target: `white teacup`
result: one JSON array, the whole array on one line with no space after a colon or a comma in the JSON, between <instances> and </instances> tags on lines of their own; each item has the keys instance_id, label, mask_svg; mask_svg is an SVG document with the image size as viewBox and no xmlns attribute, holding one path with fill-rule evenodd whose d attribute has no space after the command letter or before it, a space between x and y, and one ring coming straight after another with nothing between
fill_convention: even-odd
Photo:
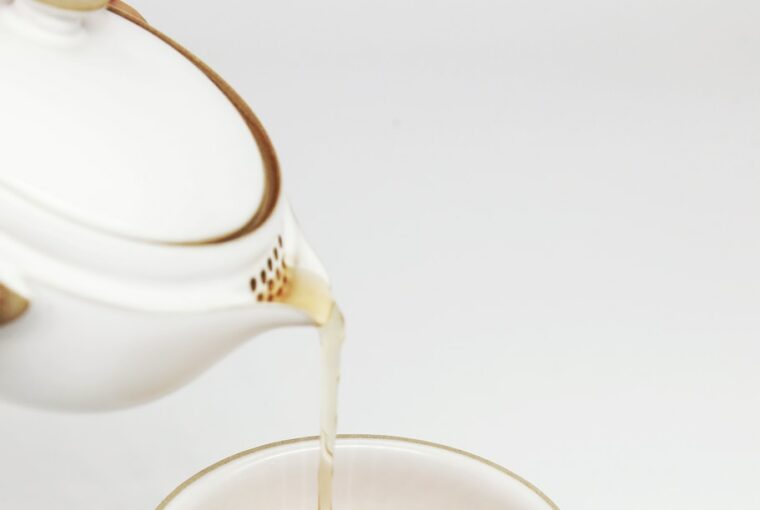
<instances>
[{"instance_id":1,"label":"white teacup","mask_svg":"<svg viewBox=\"0 0 760 510\"><path fill-rule=\"evenodd\" d=\"M558 506L534 486L514 473L487 460L463 451L427 442L387 436L343 435L337 441L334 487L334 508L350 510L558 510ZM319 456L318 438L312 437L279 442L253 449L230 457L202 471L181 485L159 505L158 510L315 510L317 506L317 467Z\"/></svg>"}]
</instances>

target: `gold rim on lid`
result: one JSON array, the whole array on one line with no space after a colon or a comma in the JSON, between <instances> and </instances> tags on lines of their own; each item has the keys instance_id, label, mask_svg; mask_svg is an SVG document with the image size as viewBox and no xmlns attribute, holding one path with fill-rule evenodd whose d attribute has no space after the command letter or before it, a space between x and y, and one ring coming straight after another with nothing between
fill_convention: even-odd
<instances>
[{"instance_id":1,"label":"gold rim on lid","mask_svg":"<svg viewBox=\"0 0 760 510\"><path fill-rule=\"evenodd\" d=\"M223 234L213 238L198 241L178 242L158 242L157 244L176 246L193 246L219 244L235 240L256 231L273 214L281 193L281 182L279 162L273 145L261 122L241 96L211 68L187 49L151 25L132 7L120 0L111 0L108 10L131 22L155 36L170 46L204 73L235 107L251 132L253 138L259 149L264 168L265 178L265 191L258 208L252 217L241 227L234 231Z\"/></svg>"},{"instance_id":2,"label":"gold rim on lid","mask_svg":"<svg viewBox=\"0 0 760 510\"><path fill-rule=\"evenodd\" d=\"M109 0L36 0L41 3L42 3L65 10L82 11L94 11L108 6Z\"/></svg>"}]
</instances>

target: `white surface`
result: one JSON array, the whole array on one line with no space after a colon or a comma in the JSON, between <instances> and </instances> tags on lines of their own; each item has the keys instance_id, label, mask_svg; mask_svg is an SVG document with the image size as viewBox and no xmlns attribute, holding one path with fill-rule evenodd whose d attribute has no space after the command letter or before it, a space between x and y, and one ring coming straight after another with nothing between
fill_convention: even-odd
<instances>
[{"instance_id":1,"label":"white surface","mask_svg":"<svg viewBox=\"0 0 760 510\"><path fill-rule=\"evenodd\" d=\"M336 444L336 454L342 461L336 466L333 484L333 508L359 508L367 510L408 509L413 510L460 510L465 507L486 510L551 510L555 507L533 488L511 475L473 458L429 445L384 438L339 438ZM314 472L318 468L320 453L318 440L314 439L266 448L236 458L216 467L184 487L166 503L164 510L313 510L317 504L317 482Z\"/></svg>"},{"instance_id":2,"label":"white surface","mask_svg":"<svg viewBox=\"0 0 760 510\"><path fill-rule=\"evenodd\" d=\"M0 183L38 203L76 221L130 237L164 241L198 241L229 234L245 225L257 210L264 190L264 174L261 157L250 131L234 106L200 70L162 41L132 23L112 13L90 13L70 31L48 26L55 10L30 0L19 0L13 4L0 3L0 135L2 155Z\"/></svg>"},{"instance_id":3,"label":"white surface","mask_svg":"<svg viewBox=\"0 0 760 510\"><path fill-rule=\"evenodd\" d=\"M758 160L760 88L758 4L747 1L610 3L606 2L419 1L229 2L214 12L207 2L135 2L153 22L204 57L238 88L264 120L280 152L289 193L304 228L330 270L349 321L340 430L418 436L483 454L528 478L566 509L669 510L756 509L760 504L756 487L760 472L760 345L760 261ZM289 329L258 338L180 393L137 410L106 415L58 416L2 406L0 418L0 507L16 509L150 509L183 478L228 454L275 439L314 434L317 426L317 344L314 332Z\"/></svg>"}]
</instances>

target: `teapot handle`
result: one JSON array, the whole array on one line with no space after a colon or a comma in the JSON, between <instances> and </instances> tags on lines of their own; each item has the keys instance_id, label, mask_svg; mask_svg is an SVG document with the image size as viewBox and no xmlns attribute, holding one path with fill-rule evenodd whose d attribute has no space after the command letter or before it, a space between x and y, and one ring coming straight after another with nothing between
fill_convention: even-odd
<instances>
[{"instance_id":1,"label":"teapot handle","mask_svg":"<svg viewBox=\"0 0 760 510\"><path fill-rule=\"evenodd\" d=\"M14 321L23 315L28 309L30 305L29 292L23 277L15 268L15 267L0 258L0 327Z\"/></svg>"},{"instance_id":2,"label":"teapot handle","mask_svg":"<svg viewBox=\"0 0 760 510\"><path fill-rule=\"evenodd\" d=\"M10 323L17 319L25 313L31 304L28 299L12 289L0 282L0 327Z\"/></svg>"}]
</instances>

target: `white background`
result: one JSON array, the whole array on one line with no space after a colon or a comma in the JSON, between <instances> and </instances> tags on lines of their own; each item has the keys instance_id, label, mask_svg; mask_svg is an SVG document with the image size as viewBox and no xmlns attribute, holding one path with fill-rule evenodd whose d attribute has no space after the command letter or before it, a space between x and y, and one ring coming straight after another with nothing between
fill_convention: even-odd
<instances>
[{"instance_id":1,"label":"white background","mask_svg":"<svg viewBox=\"0 0 760 510\"><path fill-rule=\"evenodd\" d=\"M564 509L669 510L760 509L760 312L760 57L760 3L747 1L617 1L399 0L245 1L133 0L149 20L206 59L245 96L264 121L280 153L288 193L307 233L328 267L349 321L339 427L342 431L405 435L446 443L487 456L532 480ZM181 392L138 409L102 415L56 415L0 404L0 509L151 509L181 480L222 457L262 443L317 432L317 340L313 331L288 329L258 337Z\"/></svg>"}]
</instances>

